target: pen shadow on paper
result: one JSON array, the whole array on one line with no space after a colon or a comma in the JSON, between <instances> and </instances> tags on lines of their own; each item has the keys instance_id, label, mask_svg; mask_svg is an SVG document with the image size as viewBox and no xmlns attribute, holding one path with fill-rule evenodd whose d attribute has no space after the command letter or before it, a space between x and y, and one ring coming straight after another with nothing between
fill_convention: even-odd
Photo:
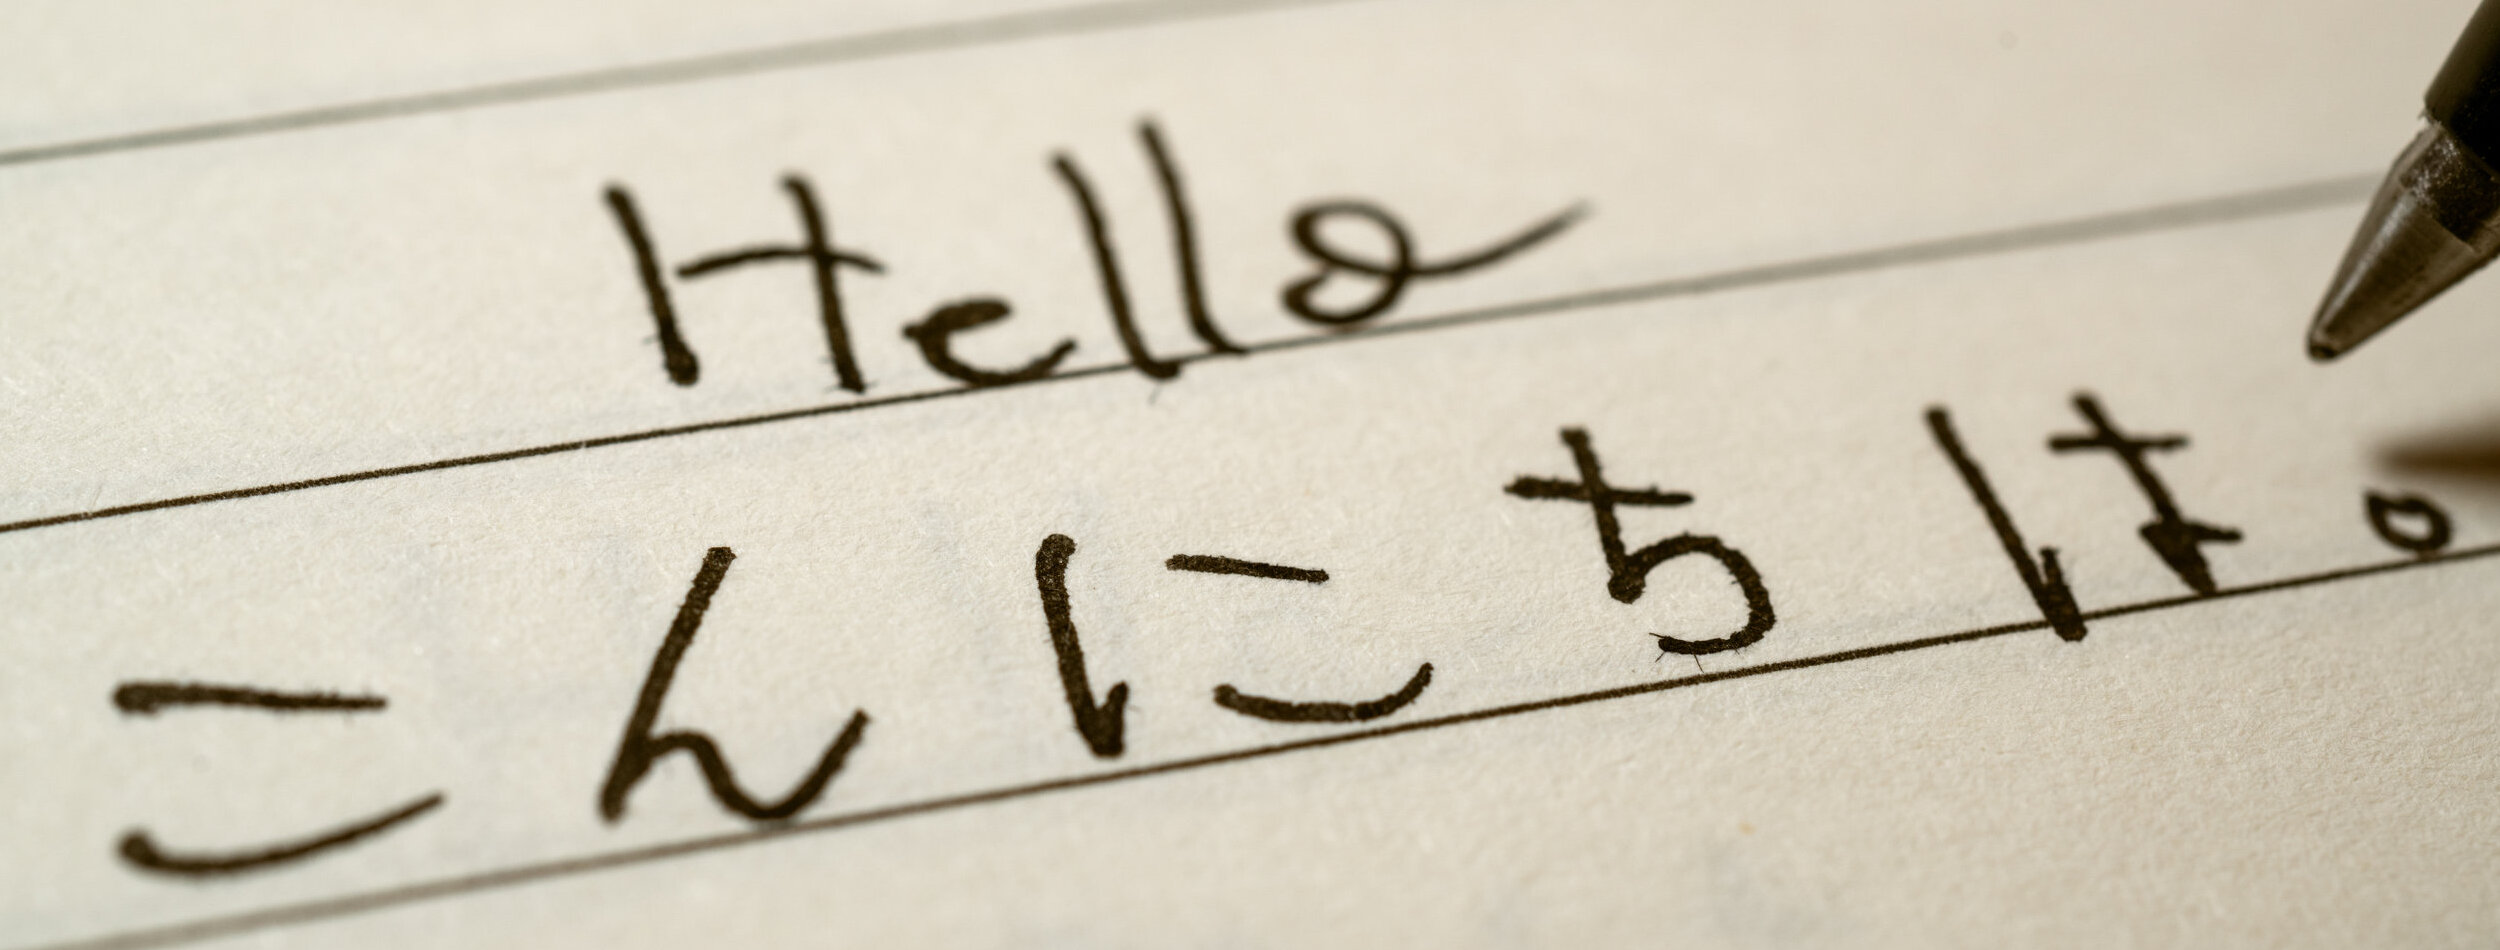
<instances>
[{"instance_id":1,"label":"pen shadow on paper","mask_svg":"<svg viewBox=\"0 0 2500 950\"><path fill-rule=\"evenodd\" d=\"M2500 412L2404 433L2382 439L2372 447L2372 458L2377 468L2388 475L2426 480L2462 490L2500 493Z\"/></svg>"}]
</instances>

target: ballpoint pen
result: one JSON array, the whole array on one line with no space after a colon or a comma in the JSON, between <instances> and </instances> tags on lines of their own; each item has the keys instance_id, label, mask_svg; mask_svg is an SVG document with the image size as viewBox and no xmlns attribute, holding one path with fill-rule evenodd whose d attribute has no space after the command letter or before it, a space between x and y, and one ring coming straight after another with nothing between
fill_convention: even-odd
<instances>
[{"instance_id":1,"label":"ballpoint pen","mask_svg":"<svg viewBox=\"0 0 2500 950\"><path fill-rule=\"evenodd\" d=\"M2484 0L2426 93L2426 126L2400 156L2380 186L2314 318L2307 340L2309 356L2323 362L2341 355L2500 255L2500 176L2491 161L2500 158L2500 0Z\"/></svg>"}]
</instances>

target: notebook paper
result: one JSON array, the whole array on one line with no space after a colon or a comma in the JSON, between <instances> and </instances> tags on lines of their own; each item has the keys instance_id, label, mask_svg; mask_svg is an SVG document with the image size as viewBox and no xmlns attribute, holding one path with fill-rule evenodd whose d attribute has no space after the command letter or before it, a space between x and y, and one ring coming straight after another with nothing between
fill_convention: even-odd
<instances>
[{"instance_id":1,"label":"notebook paper","mask_svg":"<svg viewBox=\"0 0 2500 950\"><path fill-rule=\"evenodd\" d=\"M6 672L0 672L0 946L1318 945L2483 945L2500 929L2494 802L2500 486L2491 473L2500 284L2471 282L2331 369L2308 364L2299 333L2383 166L2414 129L2420 88L2468 11L2460 5L1366 3L728 7L698 26L662 9L551 6L445 25L284 5L120 24L29 5L0 141L0 411Z\"/></svg>"}]
</instances>

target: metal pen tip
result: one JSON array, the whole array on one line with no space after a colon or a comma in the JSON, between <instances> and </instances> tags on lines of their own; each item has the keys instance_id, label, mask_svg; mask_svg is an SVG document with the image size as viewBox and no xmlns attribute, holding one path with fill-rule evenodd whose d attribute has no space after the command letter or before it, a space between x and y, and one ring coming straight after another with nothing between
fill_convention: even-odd
<instances>
[{"instance_id":1,"label":"metal pen tip","mask_svg":"<svg viewBox=\"0 0 2500 950\"><path fill-rule=\"evenodd\" d=\"M2500 177L2461 146L2443 125L2433 123L2405 150L2377 192L2312 322L2306 346L2311 360L2326 362L2347 352L2478 269L2500 250Z\"/></svg>"}]
</instances>

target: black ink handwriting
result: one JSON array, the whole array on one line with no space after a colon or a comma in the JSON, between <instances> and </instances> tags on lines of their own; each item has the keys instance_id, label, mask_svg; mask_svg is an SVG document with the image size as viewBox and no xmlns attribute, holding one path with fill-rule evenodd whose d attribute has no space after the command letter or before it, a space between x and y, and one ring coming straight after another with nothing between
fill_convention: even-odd
<instances>
[{"instance_id":1,"label":"black ink handwriting","mask_svg":"<svg viewBox=\"0 0 2500 950\"><path fill-rule=\"evenodd\" d=\"M619 747L599 798L599 813L610 823L624 816L628 796L660 756L681 751L693 758L716 800L729 810L756 821L789 819L817 799L861 740L870 717L856 709L847 724L800 783L778 802L756 802L737 785L729 764L709 736L690 730L653 734L658 713L685 652L692 645L703 616L736 555L727 547L710 548L653 662L620 741Z\"/></svg>"},{"instance_id":2,"label":"black ink handwriting","mask_svg":"<svg viewBox=\"0 0 2500 950\"><path fill-rule=\"evenodd\" d=\"M1337 329L1350 329L1387 311L1399 300L1408 284L1416 278L1454 275L1489 265L1541 243L1573 225L1586 213L1585 206L1576 206L1559 213L1492 247L1436 263L1420 261L1404 226L1380 206L1364 201L1342 200L1317 204L1300 210L1292 217L1290 231L1297 246L1319 265L1312 274L1287 284L1280 296L1286 310L1306 320ZM1361 259L1329 245L1320 230L1331 217L1366 221L1377 228L1390 245L1387 261ZM1370 278L1377 281L1368 300L1342 309L1331 310L1314 300L1319 289L1341 274Z\"/></svg>"},{"instance_id":3,"label":"black ink handwriting","mask_svg":"<svg viewBox=\"0 0 2500 950\"><path fill-rule=\"evenodd\" d=\"M1205 573L1239 575L1315 583L1325 583L1329 578L1328 572L1321 569L1302 568L1207 555L1172 555L1165 563L1167 570Z\"/></svg>"},{"instance_id":4,"label":"black ink handwriting","mask_svg":"<svg viewBox=\"0 0 2500 950\"><path fill-rule=\"evenodd\" d=\"M381 816L295 842L250 851L219 854L170 854L159 848L145 830L133 830L124 835L118 849L124 860L136 867L158 873L187 876L219 875L264 868L300 859L364 839L415 818L441 805L445 797L438 792Z\"/></svg>"},{"instance_id":5,"label":"black ink handwriting","mask_svg":"<svg viewBox=\"0 0 2500 950\"><path fill-rule=\"evenodd\" d=\"M325 692L283 692L213 684L140 681L125 683L115 689L112 699L115 706L128 714L151 715L166 707L193 705L220 705L262 709L281 712L312 711L352 712L381 710L388 704L384 697L368 695L347 695Z\"/></svg>"},{"instance_id":6,"label":"black ink handwriting","mask_svg":"<svg viewBox=\"0 0 2500 950\"><path fill-rule=\"evenodd\" d=\"M2185 518L2146 457L2148 452L2177 450L2186 446L2186 437L2177 435L2142 437L2127 435L2113 425L2091 393L2076 394L2072 404L2094 429L2088 434L2053 436L2048 447L2056 453L2096 450L2109 450L2119 459L2154 509L2155 518L2138 529L2142 538L2183 582L2199 594L2213 594L2217 587L2200 548L2205 543L2241 541L2241 534L2233 529L2206 524Z\"/></svg>"},{"instance_id":7,"label":"black ink handwriting","mask_svg":"<svg viewBox=\"0 0 2500 950\"><path fill-rule=\"evenodd\" d=\"M1068 565L1076 547L1074 540L1065 535L1053 534L1044 539L1036 554L1036 581L1065 696L1079 734L1096 757L1115 758L1123 752L1123 714L1129 691L1127 682L1115 683L1097 706L1090 685L1083 651L1075 624L1065 578Z\"/></svg>"},{"instance_id":8,"label":"black ink handwriting","mask_svg":"<svg viewBox=\"0 0 2500 950\"><path fill-rule=\"evenodd\" d=\"M1561 439L1572 453L1580 476L1577 482L1526 476L1514 480L1505 491L1524 499L1584 501L1590 506L1609 573L1608 590L1618 602L1634 603L1643 595L1648 575L1660 565L1683 556L1698 554L1717 560L1733 577L1748 605L1747 624L1727 636L1705 640L1689 640L1653 634L1662 653L1696 656L1743 648L1759 641L1777 621L1764 580L1745 555L1713 536L1680 534L1634 551L1627 551L1616 512L1617 505L1680 506L1692 502L1691 495L1654 489L1620 490L1606 483L1586 430L1569 426L1561 431Z\"/></svg>"},{"instance_id":9,"label":"black ink handwriting","mask_svg":"<svg viewBox=\"0 0 2500 950\"><path fill-rule=\"evenodd\" d=\"M1370 721L1392 714L1417 699L1431 680L1432 665L1425 662L1401 689L1379 699L1356 703L1328 702L1294 702L1243 694L1230 684L1214 687L1213 701L1218 705L1250 717L1281 722L1308 723L1336 723Z\"/></svg>"},{"instance_id":10,"label":"black ink handwriting","mask_svg":"<svg viewBox=\"0 0 2500 950\"><path fill-rule=\"evenodd\" d=\"M2452 538L2452 526L2446 513L2423 496L2409 494L2391 496L2372 491L2365 493L2365 506L2368 519L2375 533L2389 544L2420 557L2428 557L2445 548ZM2423 523L2417 532L2402 529L2396 520L2400 516L2418 519Z\"/></svg>"},{"instance_id":11,"label":"black ink handwriting","mask_svg":"<svg viewBox=\"0 0 2500 950\"><path fill-rule=\"evenodd\" d=\"M1930 433L1975 500L2042 615L2060 638L2071 643L2082 640L2087 633L2081 612L2064 577L2055 547L2042 547L2037 565L2005 507L2000 502L1983 470L1964 447L1946 409L1932 406L1925 414Z\"/></svg>"}]
</instances>

